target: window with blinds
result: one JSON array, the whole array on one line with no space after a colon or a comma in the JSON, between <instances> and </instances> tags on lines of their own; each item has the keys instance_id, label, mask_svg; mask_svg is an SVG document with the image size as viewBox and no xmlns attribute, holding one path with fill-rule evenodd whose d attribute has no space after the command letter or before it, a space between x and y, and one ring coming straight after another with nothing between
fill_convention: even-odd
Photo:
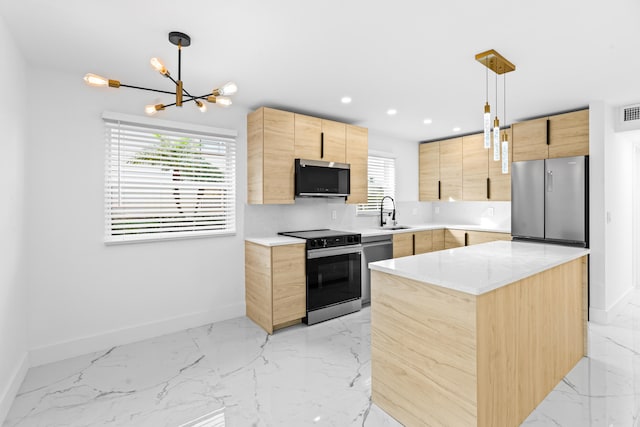
<instances>
[{"instance_id":1,"label":"window with blinds","mask_svg":"<svg viewBox=\"0 0 640 427\"><path fill-rule=\"evenodd\" d=\"M390 196L395 198L395 159L391 158L374 156L368 156L368 198L366 204L359 204L357 208L357 213L378 213L380 209L380 202L384 196Z\"/></svg>"},{"instance_id":2,"label":"window with blinds","mask_svg":"<svg viewBox=\"0 0 640 427\"><path fill-rule=\"evenodd\" d=\"M236 226L235 211L235 168L236 154L235 131L180 124L160 120L105 113L104 118L106 134L105 201L105 242L133 241L235 233Z\"/></svg>"}]
</instances>

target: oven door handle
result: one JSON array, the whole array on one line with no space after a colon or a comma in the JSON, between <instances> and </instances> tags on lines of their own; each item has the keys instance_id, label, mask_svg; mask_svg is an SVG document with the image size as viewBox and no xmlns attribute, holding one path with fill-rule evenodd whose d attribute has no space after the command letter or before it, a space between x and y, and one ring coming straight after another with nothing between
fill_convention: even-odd
<instances>
[{"instance_id":1,"label":"oven door handle","mask_svg":"<svg viewBox=\"0 0 640 427\"><path fill-rule=\"evenodd\" d=\"M353 245L337 247L307 250L307 259L314 259L331 256L348 254L361 253L362 251L362 245L358 244L359 245Z\"/></svg>"}]
</instances>

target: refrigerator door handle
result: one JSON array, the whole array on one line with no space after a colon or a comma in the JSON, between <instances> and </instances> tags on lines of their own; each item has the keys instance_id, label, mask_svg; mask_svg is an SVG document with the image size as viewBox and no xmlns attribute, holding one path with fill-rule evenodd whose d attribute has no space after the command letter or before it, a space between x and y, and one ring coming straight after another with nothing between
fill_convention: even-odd
<instances>
[{"instance_id":1,"label":"refrigerator door handle","mask_svg":"<svg viewBox=\"0 0 640 427\"><path fill-rule=\"evenodd\" d=\"M553 192L553 171L549 170L547 172L547 183L546 188L547 186L547 192Z\"/></svg>"}]
</instances>

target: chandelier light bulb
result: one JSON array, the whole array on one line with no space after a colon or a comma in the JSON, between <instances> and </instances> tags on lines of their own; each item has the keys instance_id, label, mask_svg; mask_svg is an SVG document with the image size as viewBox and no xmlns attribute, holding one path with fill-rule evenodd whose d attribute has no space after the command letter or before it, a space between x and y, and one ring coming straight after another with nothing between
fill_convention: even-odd
<instances>
[{"instance_id":1,"label":"chandelier light bulb","mask_svg":"<svg viewBox=\"0 0 640 427\"><path fill-rule=\"evenodd\" d=\"M236 93L238 89L237 85L233 82L228 82L220 88L216 89L215 88L212 92L214 96L227 96L232 95Z\"/></svg>"},{"instance_id":2,"label":"chandelier light bulb","mask_svg":"<svg viewBox=\"0 0 640 427\"><path fill-rule=\"evenodd\" d=\"M200 111L203 113L207 111L207 105L202 102L198 100L195 100L196 104Z\"/></svg>"},{"instance_id":3,"label":"chandelier light bulb","mask_svg":"<svg viewBox=\"0 0 640 427\"><path fill-rule=\"evenodd\" d=\"M101 76L95 74L89 73L84 76L84 80L88 85L96 87L105 87L109 84L109 80Z\"/></svg>"},{"instance_id":4,"label":"chandelier light bulb","mask_svg":"<svg viewBox=\"0 0 640 427\"><path fill-rule=\"evenodd\" d=\"M500 133L499 120L497 116L496 115L494 122L493 136L494 150L494 154L493 158L495 162L500 160Z\"/></svg>"},{"instance_id":5,"label":"chandelier light bulb","mask_svg":"<svg viewBox=\"0 0 640 427\"><path fill-rule=\"evenodd\" d=\"M155 105L149 105L145 106L145 113L149 115L154 115L158 112L156 111L164 110L164 105L162 104L157 104Z\"/></svg>"},{"instance_id":6,"label":"chandelier light bulb","mask_svg":"<svg viewBox=\"0 0 640 427\"><path fill-rule=\"evenodd\" d=\"M157 71L164 75L169 75L168 71L162 62L158 58L154 57L150 59L150 62L151 66Z\"/></svg>"},{"instance_id":7,"label":"chandelier light bulb","mask_svg":"<svg viewBox=\"0 0 640 427\"><path fill-rule=\"evenodd\" d=\"M484 147L485 149L489 149L491 145L491 139L490 135L491 131L490 114L490 106L487 101L484 107Z\"/></svg>"},{"instance_id":8,"label":"chandelier light bulb","mask_svg":"<svg viewBox=\"0 0 640 427\"><path fill-rule=\"evenodd\" d=\"M218 105L222 107L229 107L232 103L231 99L223 97L217 97L216 100L216 105Z\"/></svg>"}]
</instances>

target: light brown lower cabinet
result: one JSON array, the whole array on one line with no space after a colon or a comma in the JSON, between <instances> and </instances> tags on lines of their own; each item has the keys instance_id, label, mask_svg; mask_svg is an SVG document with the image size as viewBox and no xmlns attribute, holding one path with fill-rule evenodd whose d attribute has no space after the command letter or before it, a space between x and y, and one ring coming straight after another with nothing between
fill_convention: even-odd
<instances>
[{"instance_id":1,"label":"light brown lower cabinet","mask_svg":"<svg viewBox=\"0 0 640 427\"><path fill-rule=\"evenodd\" d=\"M298 244L275 246L265 246L245 241L245 291L246 313L248 317L270 334L275 330L299 323L306 314L305 244Z\"/></svg>"},{"instance_id":2,"label":"light brown lower cabinet","mask_svg":"<svg viewBox=\"0 0 640 427\"><path fill-rule=\"evenodd\" d=\"M512 236L508 233L475 231L456 229L445 229L445 249L467 246L501 240L505 240L510 241Z\"/></svg>"},{"instance_id":3,"label":"light brown lower cabinet","mask_svg":"<svg viewBox=\"0 0 640 427\"><path fill-rule=\"evenodd\" d=\"M411 232L399 233L393 234L393 257L396 258L415 255L434 251L444 249L443 228L438 230L430 230Z\"/></svg>"}]
</instances>

